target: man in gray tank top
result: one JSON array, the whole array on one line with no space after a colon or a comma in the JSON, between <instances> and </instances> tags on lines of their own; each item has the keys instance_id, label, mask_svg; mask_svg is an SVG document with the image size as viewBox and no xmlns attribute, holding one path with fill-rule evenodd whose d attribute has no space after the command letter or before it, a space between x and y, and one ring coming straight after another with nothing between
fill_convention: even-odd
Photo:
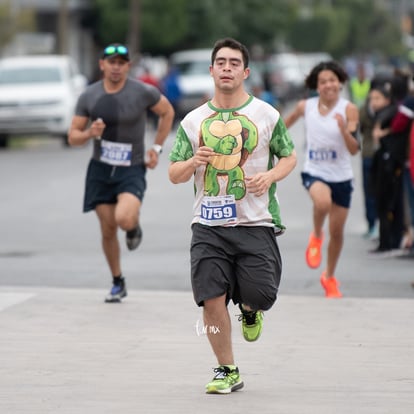
<instances>
[{"instance_id":1,"label":"man in gray tank top","mask_svg":"<svg viewBox=\"0 0 414 414\"><path fill-rule=\"evenodd\" d=\"M93 141L93 152L87 170L83 212L95 210L100 223L103 250L112 275L113 285L105 300L107 302L120 302L127 294L125 281L121 270L120 249L117 233L118 227L126 232L126 243L129 250L136 250L142 239L142 232L139 223L139 215L146 187L146 168L156 168L163 144L171 129L174 116L173 107L164 95L155 87L129 78L128 74L131 66L128 49L123 45L115 43L105 48L99 61L102 79L88 86L78 100L69 133L69 143L73 146L83 145L89 141ZM144 141L147 109L152 111L159 119L153 146L145 153Z\"/></svg>"}]
</instances>

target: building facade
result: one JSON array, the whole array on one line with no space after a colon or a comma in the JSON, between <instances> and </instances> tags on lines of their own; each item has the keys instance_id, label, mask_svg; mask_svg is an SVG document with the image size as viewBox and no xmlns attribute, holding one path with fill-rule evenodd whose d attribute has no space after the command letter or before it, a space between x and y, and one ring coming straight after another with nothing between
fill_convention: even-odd
<instances>
[{"instance_id":1,"label":"building facade","mask_svg":"<svg viewBox=\"0 0 414 414\"><path fill-rule=\"evenodd\" d=\"M0 4L8 6L11 19L18 19L22 13L32 13L35 24L35 31L23 31L15 33L11 42L3 48L2 55L16 55L48 53L67 54L73 57L84 74L91 80L96 64L96 50L93 39L93 31L89 24L93 10L91 0L0 0Z\"/></svg>"}]
</instances>

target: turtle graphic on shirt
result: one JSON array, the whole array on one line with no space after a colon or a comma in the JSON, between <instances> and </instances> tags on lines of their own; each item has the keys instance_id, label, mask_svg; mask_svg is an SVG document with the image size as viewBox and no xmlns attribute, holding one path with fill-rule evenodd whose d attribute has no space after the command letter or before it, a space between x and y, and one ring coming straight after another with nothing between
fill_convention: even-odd
<instances>
[{"instance_id":1,"label":"turtle graphic on shirt","mask_svg":"<svg viewBox=\"0 0 414 414\"><path fill-rule=\"evenodd\" d=\"M257 145L258 141L258 133L256 125L245 116L241 115L236 112L218 112L213 115L202 122L201 129L200 145L204 145L213 149L217 155L212 156L209 164L207 165L204 178L204 194L207 196L218 196L220 189L218 176L227 176L226 194L234 196L237 201L246 195L246 186L244 180L244 172L242 166L249 154L251 154Z\"/></svg>"}]
</instances>

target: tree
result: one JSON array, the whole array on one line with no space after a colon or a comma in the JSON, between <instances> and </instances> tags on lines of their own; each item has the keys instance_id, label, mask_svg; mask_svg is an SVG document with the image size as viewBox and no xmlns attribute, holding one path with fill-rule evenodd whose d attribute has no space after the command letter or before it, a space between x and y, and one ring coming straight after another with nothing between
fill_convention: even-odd
<instances>
[{"instance_id":1,"label":"tree","mask_svg":"<svg viewBox=\"0 0 414 414\"><path fill-rule=\"evenodd\" d=\"M196 29L188 33L187 39L191 45L211 47L216 39L229 36L238 39L249 47L259 44L269 52L273 47L275 39L286 30L290 21L295 17L295 1L281 0L248 0L233 2L222 0L206 0L202 2L190 2L191 5L189 9L192 28Z\"/></svg>"},{"instance_id":2,"label":"tree","mask_svg":"<svg viewBox=\"0 0 414 414\"><path fill-rule=\"evenodd\" d=\"M141 52L145 52L168 54L178 49L188 48L211 47L215 40L222 37L231 36L235 37L247 45L261 44L267 50L272 49L275 37L286 30L290 21L294 18L297 7L297 0L246 0L242 2L231 2L224 0L205 0L201 2L189 0L140 0L140 22L141 34L140 38ZM95 7L97 39L102 44L106 44L114 41L127 42L130 24L129 7L134 0L119 0L115 9L112 0L95 0ZM253 19L251 13L252 9L255 15Z\"/></svg>"},{"instance_id":3,"label":"tree","mask_svg":"<svg viewBox=\"0 0 414 414\"><path fill-rule=\"evenodd\" d=\"M354 9L354 13L350 22L350 26L346 43L349 49L359 53L375 52L390 56L398 55L403 53L404 49L402 41L402 34L399 26L399 22L396 20L374 0L352 0L355 2Z\"/></svg>"},{"instance_id":4,"label":"tree","mask_svg":"<svg viewBox=\"0 0 414 414\"><path fill-rule=\"evenodd\" d=\"M168 55L177 49L211 47L218 38L230 36L237 38L251 48L257 45L266 52L275 52L280 44L301 51L326 51L339 58L347 54L378 52L389 55L397 55L403 53L401 34L397 22L381 7L381 3L374 0L308 0L305 4L304 0L246 0L242 1L212 0L195 1L191 0L117 0L115 8L113 0L95 0L95 24L98 43L101 45L116 41L129 43L142 53L160 54ZM130 16L130 6L140 3L139 16Z\"/></svg>"},{"instance_id":5,"label":"tree","mask_svg":"<svg viewBox=\"0 0 414 414\"><path fill-rule=\"evenodd\" d=\"M95 0L95 9L94 14L95 18L92 23L96 32L96 40L101 45L110 44L108 43L115 42L126 43L128 30L128 0L117 0L116 7L114 7L112 0Z\"/></svg>"},{"instance_id":6,"label":"tree","mask_svg":"<svg viewBox=\"0 0 414 414\"><path fill-rule=\"evenodd\" d=\"M0 7L0 49L5 45L10 42L13 37L15 33L15 27L14 29L13 19L11 19L11 15L10 4L3 5L3 3Z\"/></svg>"},{"instance_id":7,"label":"tree","mask_svg":"<svg viewBox=\"0 0 414 414\"><path fill-rule=\"evenodd\" d=\"M113 0L95 0L95 23L97 34L97 41L102 45L113 42L130 43L134 43L129 36L132 32L130 22L135 20L135 24L139 25L140 33L133 32L134 40L142 53L151 52L152 54L165 53L170 50L174 50L175 46L181 42L188 30L188 21L186 16L185 9L188 0L140 0L139 9L139 21L133 19L137 16L129 16L129 12L137 4L132 0L118 0L116 9L113 6Z\"/></svg>"},{"instance_id":8,"label":"tree","mask_svg":"<svg viewBox=\"0 0 414 414\"><path fill-rule=\"evenodd\" d=\"M0 49L12 41L12 40L17 33L27 31L34 31L36 25L35 24L34 14L32 10L28 9L22 11L18 8L12 7L11 0L10 0L5 3L0 4Z\"/></svg>"},{"instance_id":9,"label":"tree","mask_svg":"<svg viewBox=\"0 0 414 414\"><path fill-rule=\"evenodd\" d=\"M312 13L297 20L289 29L287 38L293 48L302 51L311 51L324 50L337 57L349 54L381 53L387 55L403 53L400 30L396 21L374 0L331 0L331 7L323 3L313 9Z\"/></svg>"},{"instance_id":10,"label":"tree","mask_svg":"<svg viewBox=\"0 0 414 414\"><path fill-rule=\"evenodd\" d=\"M168 54L178 48L185 43L184 40L190 29L190 21L187 11L191 2L188 0L142 0L142 48L143 52L151 52L158 54Z\"/></svg>"},{"instance_id":11,"label":"tree","mask_svg":"<svg viewBox=\"0 0 414 414\"><path fill-rule=\"evenodd\" d=\"M130 0L129 5L129 22L128 29L129 27L128 38L128 43L132 51L137 52L140 50L141 42L141 0Z\"/></svg>"},{"instance_id":12,"label":"tree","mask_svg":"<svg viewBox=\"0 0 414 414\"><path fill-rule=\"evenodd\" d=\"M64 54L68 54L68 23L69 15L68 4L68 0L61 0L59 9L58 20L58 49L59 53Z\"/></svg>"}]
</instances>

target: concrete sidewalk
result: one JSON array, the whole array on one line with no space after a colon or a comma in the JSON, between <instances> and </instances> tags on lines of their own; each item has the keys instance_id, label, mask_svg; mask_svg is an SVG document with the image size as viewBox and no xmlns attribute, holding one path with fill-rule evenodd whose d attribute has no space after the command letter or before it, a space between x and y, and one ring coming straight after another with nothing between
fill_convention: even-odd
<instances>
[{"instance_id":1,"label":"concrete sidewalk","mask_svg":"<svg viewBox=\"0 0 414 414\"><path fill-rule=\"evenodd\" d=\"M230 306L234 324L234 351L245 385L243 389L230 395L206 395L203 386L212 378L215 361L203 331L201 311L193 304L191 292L131 291L123 304L103 304L104 290L16 288L2 287L0 294L0 414L39 413L101 414L118 412L147 414L164 413L291 413L346 414L365 413L410 414L414 412L414 302L409 299L353 299L329 300L319 297L280 296L274 308L265 314L265 324L262 336L256 344L243 341L237 317L238 309Z\"/></svg>"}]
</instances>

